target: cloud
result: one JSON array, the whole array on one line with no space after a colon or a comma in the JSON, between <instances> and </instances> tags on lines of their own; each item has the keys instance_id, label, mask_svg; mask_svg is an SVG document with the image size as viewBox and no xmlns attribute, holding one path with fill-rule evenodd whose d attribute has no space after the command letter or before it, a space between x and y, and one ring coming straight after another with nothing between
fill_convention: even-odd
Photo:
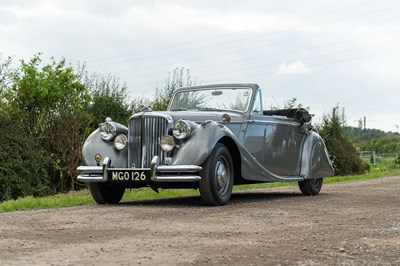
<instances>
[{"instance_id":1,"label":"cloud","mask_svg":"<svg viewBox=\"0 0 400 266\"><path fill-rule=\"evenodd\" d=\"M282 63L279 67L277 71L274 73L279 74L308 74L312 72L312 68L311 68L307 66L302 62L298 60L299 61L297 61L290 63Z\"/></svg>"},{"instance_id":2,"label":"cloud","mask_svg":"<svg viewBox=\"0 0 400 266\"><path fill-rule=\"evenodd\" d=\"M0 26L6 26L12 24L18 20L14 13L8 10L1 8L0 9Z\"/></svg>"}]
</instances>

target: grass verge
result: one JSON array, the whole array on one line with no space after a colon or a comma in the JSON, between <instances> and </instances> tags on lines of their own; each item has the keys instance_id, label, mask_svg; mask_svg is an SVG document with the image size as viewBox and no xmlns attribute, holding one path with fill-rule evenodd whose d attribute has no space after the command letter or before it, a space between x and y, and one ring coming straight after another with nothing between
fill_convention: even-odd
<instances>
[{"instance_id":1,"label":"grass verge","mask_svg":"<svg viewBox=\"0 0 400 266\"><path fill-rule=\"evenodd\" d=\"M37 198L31 197L27 197L6 201L0 203L0 213L18 211L22 210L56 208L82 205L93 204L94 202L88 190L82 190L46 197ZM141 188L143 189L127 190L122 200L127 201L173 197L196 195L199 195L198 190L188 189L176 189L160 190L160 193L158 194L148 188ZM400 168L377 166L379 167L373 167L369 173L362 175L346 176L326 178L324 181L325 184L350 181L363 180L391 176L396 176L400 175ZM275 182L273 183L266 183L235 186L234 191L277 187L286 186L292 186L297 185L297 182Z\"/></svg>"}]
</instances>

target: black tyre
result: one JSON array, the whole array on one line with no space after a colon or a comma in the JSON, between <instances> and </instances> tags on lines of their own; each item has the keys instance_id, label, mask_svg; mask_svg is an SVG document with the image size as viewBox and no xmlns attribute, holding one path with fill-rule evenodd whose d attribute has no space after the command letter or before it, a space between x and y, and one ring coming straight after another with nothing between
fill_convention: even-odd
<instances>
[{"instance_id":1,"label":"black tyre","mask_svg":"<svg viewBox=\"0 0 400 266\"><path fill-rule=\"evenodd\" d=\"M229 152L225 145L219 143L215 147L211 154L202 166L203 168L201 172L200 171L201 181L199 182L199 186L201 197L205 204L210 205L223 205L227 203L230 199L232 192L234 177L233 161Z\"/></svg>"},{"instance_id":2,"label":"black tyre","mask_svg":"<svg viewBox=\"0 0 400 266\"><path fill-rule=\"evenodd\" d=\"M107 186L107 184L105 183L89 183L89 189L94 200L99 204L115 204L119 203L123 196L125 189L124 187L111 186Z\"/></svg>"},{"instance_id":3,"label":"black tyre","mask_svg":"<svg viewBox=\"0 0 400 266\"><path fill-rule=\"evenodd\" d=\"M322 187L323 181L322 177L317 179L310 179L302 181L299 181L298 184L301 191L304 196L313 196L318 195Z\"/></svg>"}]
</instances>

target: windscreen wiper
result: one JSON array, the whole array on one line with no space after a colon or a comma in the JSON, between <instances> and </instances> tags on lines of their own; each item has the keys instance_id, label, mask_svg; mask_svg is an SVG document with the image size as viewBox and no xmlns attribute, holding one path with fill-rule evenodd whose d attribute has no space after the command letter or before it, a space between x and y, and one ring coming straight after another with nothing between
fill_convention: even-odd
<instances>
[{"instance_id":1,"label":"windscreen wiper","mask_svg":"<svg viewBox=\"0 0 400 266\"><path fill-rule=\"evenodd\" d=\"M200 108L197 110L204 111L220 111L218 112L224 111L222 109L214 108L206 107L202 107L204 108Z\"/></svg>"}]
</instances>

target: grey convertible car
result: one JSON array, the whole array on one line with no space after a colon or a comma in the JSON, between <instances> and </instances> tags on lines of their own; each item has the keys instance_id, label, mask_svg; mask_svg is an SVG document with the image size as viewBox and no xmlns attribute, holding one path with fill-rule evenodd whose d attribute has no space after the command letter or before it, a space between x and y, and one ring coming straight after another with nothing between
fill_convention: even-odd
<instances>
[{"instance_id":1,"label":"grey convertible car","mask_svg":"<svg viewBox=\"0 0 400 266\"><path fill-rule=\"evenodd\" d=\"M320 192L324 177L333 176L333 165L325 145L311 121L311 115L303 109L263 110L261 90L257 84L220 84L176 89L166 112L145 111L131 116L126 127L107 118L85 141L82 154L83 165L78 167L79 175L76 180L87 182L94 200L99 204L118 203L121 199L126 188L150 187L157 192L159 188L192 188L200 190L201 197L206 205L224 205L230 200L233 185L263 182L290 181L298 181L301 192L306 196L316 195Z\"/></svg>"}]
</instances>

